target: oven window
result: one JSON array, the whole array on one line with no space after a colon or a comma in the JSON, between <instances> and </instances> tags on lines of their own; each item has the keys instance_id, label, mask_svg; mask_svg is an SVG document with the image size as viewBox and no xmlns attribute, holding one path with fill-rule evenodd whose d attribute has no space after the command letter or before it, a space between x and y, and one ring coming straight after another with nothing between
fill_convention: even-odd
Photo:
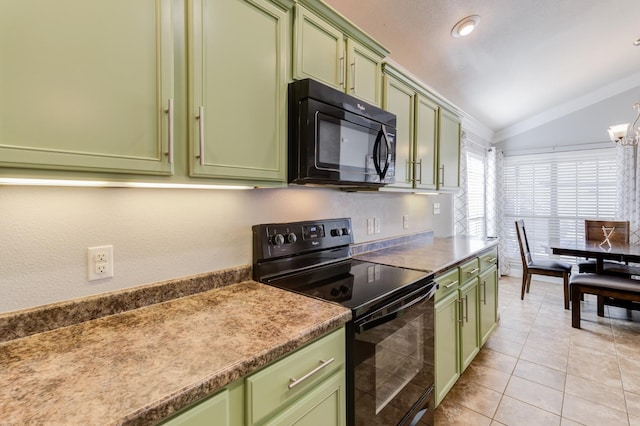
<instances>
[{"instance_id":1,"label":"oven window","mask_svg":"<svg viewBox=\"0 0 640 426\"><path fill-rule=\"evenodd\" d=\"M354 374L356 425L397 425L404 417L433 385L433 299L415 306L395 319L355 335L354 350L355 369Z\"/></svg>"}]
</instances>

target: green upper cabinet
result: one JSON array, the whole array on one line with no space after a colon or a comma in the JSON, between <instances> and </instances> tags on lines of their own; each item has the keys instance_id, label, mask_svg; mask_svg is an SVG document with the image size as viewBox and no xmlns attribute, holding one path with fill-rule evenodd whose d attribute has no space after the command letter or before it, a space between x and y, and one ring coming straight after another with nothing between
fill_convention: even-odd
<instances>
[{"instance_id":1,"label":"green upper cabinet","mask_svg":"<svg viewBox=\"0 0 640 426\"><path fill-rule=\"evenodd\" d=\"M460 157L461 123L460 118L453 113L443 108L440 108L439 121L438 158L438 189L445 191L456 191L459 187Z\"/></svg>"},{"instance_id":2,"label":"green upper cabinet","mask_svg":"<svg viewBox=\"0 0 640 426\"><path fill-rule=\"evenodd\" d=\"M418 85L395 68L385 62L383 82L383 108L397 115L396 140L396 183L388 187L393 188L403 188L425 190L437 190L436 160L437 156L438 126L439 105L422 93Z\"/></svg>"},{"instance_id":3,"label":"green upper cabinet","mask_svg":"<svg viewBox=\"0 0 640 426\"><path fill-rule=\"evenodd\" d=\"M414 152L415 106L416 94L414 90L405 84L390 76L384 75L384 99L383 108L395 114L397 118L395 144L396 142L396 161L395 178L396 182L392 186L396 188L413 188L414 170L413 172Z\"/></svg>"},{"instance_id":4,"label":"green upper cabinet","mask_svg":"<svg viewBox=\"0 0 640 426\"><path fill-rule=\"evenodd\" d=\"M282 183L286 181L286 96L289 73L290 19L289 9L267 0L191 0L189 18L189 134L190 171L192 176Z\"/></svg>"},{"instance_id":5,"label":"green upper cabinet","mask_svg":"<svg viewBox=\"0 0 640 426\"><path fill-rule=\"evenodd\" d=\"M374 41L361 32L340 15L321 2L310 0L305 0L303 4L296 4L294 31L294 46L293 77L297 79L312 78L338 90L348 93L374 105L381 105L382 60L388 52Z\"/></svg>"},{"instance_id":6,"label":"green upper cabinet","mask_svg":"<svg viewBox=\"0 0 640 426\"><path fill-rule=\"evenodd\" d=\"M172 132L173 66L172 0L139 1L121 0L99 1L73 0L0 0L0 166L6 167L56 170L81 170L105 172L169 175L173 172Z\"/></svg>"}]
</instances>

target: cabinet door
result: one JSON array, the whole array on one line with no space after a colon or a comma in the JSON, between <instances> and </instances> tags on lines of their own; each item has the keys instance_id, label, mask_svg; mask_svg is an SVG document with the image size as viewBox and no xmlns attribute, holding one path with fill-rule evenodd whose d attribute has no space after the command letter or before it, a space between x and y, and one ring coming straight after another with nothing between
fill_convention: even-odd
<instances>
[{"instance_id":1,"label":"cabinet door","mask_svg":"<svg viewBox=\"0 0 640 426\"><path fill-rule=\"evenodd\" d=\"M190 128L190 154L191 174L195 176L284 182L286 178L286 96L288 79L289 13L266 0L194 0L190 12L189 54L191 59L190 78L191 101L189 114Z\"/></svg>"},{"instance_id":2,"label":"cabinet door","mask_svg":"<svg viewBox=\"0 0 640 426\"><path fill-rule=\"evenodd\" d=\"M497 325L497 308L498 286L498 280L497 267L493 266L492 268L482 273L479 278L479 295L480 317L480 345L484 345L490 334Z\"/></svg>"},{"instance_id":3,"label":"cabinet door","mask_svg":"<svg viewBox=\"0 0 640 426\"><path fill-rule=\"evenodd\" d=\"M390 76L384 76L384 104L383 108L397 115L396 134L396 153L395 184L388 186L402 188L413 188L413 164L414 118L415 92L410 88Z\"/></svg>"},{"instance_id":4,"label":"cabinet door","mask_svg":"<svg viewBox=\"0 0 640 426\"><path fill-rule=\"evenodd\" d=\"M438 173L440 190L457 190L459 187L459 166L461 127L460 119L454 114L440 107L439 120L439 131L438 154L439 168Z\"/></svg>"},{"instance_id":5,"label":"cabinet door","mask_svg":"<svg viewBox=\"0 0 640 426\"><path fill-rule=\"evenodd\" d=\"M435 304L435 404L438 405L455 383L460 375L459 350L459 313L458 292L455 291Z\"/></svg>"},{"instance_id":6,"label":"cabinet door","mask_svg":"<svg viewBox=\"0 0 640 426\"><path fill-rule=\"evenodd\" d=\"M416 119L416 183L416 187L422 189L436 189L437 182L436 181L437 140L438 112L438 105L423 96L417 96Z\"/></svg>"},{"instance_id":7,"label":"cabinet door","mask_svg":"<svg viewBox=\"0 0 640 426\"><path fill-rule=\"evenodd\" d=\"M339 372L323 382L271 420L266 422L265 425L282 426L294 425L299 426L344 426L346 423L346 403L345 372L343 367Z\"/></svg>"},{"instance_id":8,"label":"cabinet door","mask_svg":"<svg viewBox=\"0 0 640 426\"><path fill-rule=\"evenodd\" d=\"M369 103L380 106L382 102L381 91L382 59L379 55L352 39L347 39L347 67L346 71L347 79L347 93L357 97Z\"/></svg>"},{"instance_id":9,"label":"cabinet door","mask_svg":"<svg viewBox=\"0 0 640 426\"><path fill-rule=\"evenodd\" d=\"M3 0L0 9L0 165L10 167L170 175L174 167L169 161L169 100L173 98L173 65L172 0L145 1L115 0L103 1L67 0Z\"/></svg>"},{"instance_id":10,"label":"cabinet door","mask_svg":"<svg viewBox=\"0 0 640 426\"><path fill-rule=\"evenodd\" d=\"M189 407L160 424L164 426L208 426L212 425L227 426L240 426L244 424L243 419L243 381L240 380L229 385L221 391Z\"/></svg>"},{"instance_id":11,"label":"cabinet door","mask_svg":"<svg viewBox=\"0 0 640 426\"><path fill-rule=\"evenodd\" d=\"M479 351L478 334L478 278L474 278L460 288L461 316L460 327L460 333L461 349L460 353L461 373L465 370Z\"/></svg>"},{"instance_id":12,"label":"cabinet door","mask_svg":"<svg viewBox=\"0 0 640 426\"><path fill-rule=\"evenodd\" d=\"M295 6L296 11L294 33L294 79L312 78L344 92L346 84L345 68L346 70L345 43L343 33L339 30L300 5Z\"/></svg>"}]
</instances>

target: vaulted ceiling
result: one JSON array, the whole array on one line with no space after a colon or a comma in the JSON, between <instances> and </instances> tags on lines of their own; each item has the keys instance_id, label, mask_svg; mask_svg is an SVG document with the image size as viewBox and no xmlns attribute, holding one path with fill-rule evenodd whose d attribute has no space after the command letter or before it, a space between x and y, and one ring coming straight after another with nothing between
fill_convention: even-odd
<instances>
[{"instance_id":1,"label":"vaulted ceiling","mask_svg":"<svg viewBox=\"0 0 640 426\"><path fill-rule=\"evenodd\" d=\"M522 122L597 91L618 90L640 87L640 47L632 43L640 37L640 0L324 0L331 6L389 49L391 58L464 111L491 131L499 135ZM480 15L480 24L468 37L453 38L450 34L452 28L461 18L473 14Z\"/></svg>"}]
</instances>

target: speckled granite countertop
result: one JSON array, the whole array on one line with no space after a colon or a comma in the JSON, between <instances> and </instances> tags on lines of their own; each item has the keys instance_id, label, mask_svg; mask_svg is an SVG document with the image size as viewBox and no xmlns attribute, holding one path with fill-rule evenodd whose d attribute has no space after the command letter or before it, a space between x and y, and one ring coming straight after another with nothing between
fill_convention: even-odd
<instances>
[{"instance_id":1,"label":"speckled granite countertop","mask_svg":"<svg viewBox=\"0 0 640 426\"><path fill-rule=\"evenodd\" d=\"M220 388L254 371L312 340L346 323L351 317L350 311L340 306L288 292L249 280L146 306L6 341L0 344L0 424L94 425L101 424L151 424L187 406Z\"/></svg>"},{"instance_id":2,"label":"speckled granite countertop","mask_svg":"<svg viewBox=\"0 0 640 426\"><path fill-rule=\"evenodd\" d=\"M367 251L367 246L354 250L354 257L361 260L430 272L437 274L460 264L483 251L498 244L498 239L480 239L465 237L436 238L427 235L396 245L384 248L375 247L374 251Z\"/></svg>"}]
</instances>

